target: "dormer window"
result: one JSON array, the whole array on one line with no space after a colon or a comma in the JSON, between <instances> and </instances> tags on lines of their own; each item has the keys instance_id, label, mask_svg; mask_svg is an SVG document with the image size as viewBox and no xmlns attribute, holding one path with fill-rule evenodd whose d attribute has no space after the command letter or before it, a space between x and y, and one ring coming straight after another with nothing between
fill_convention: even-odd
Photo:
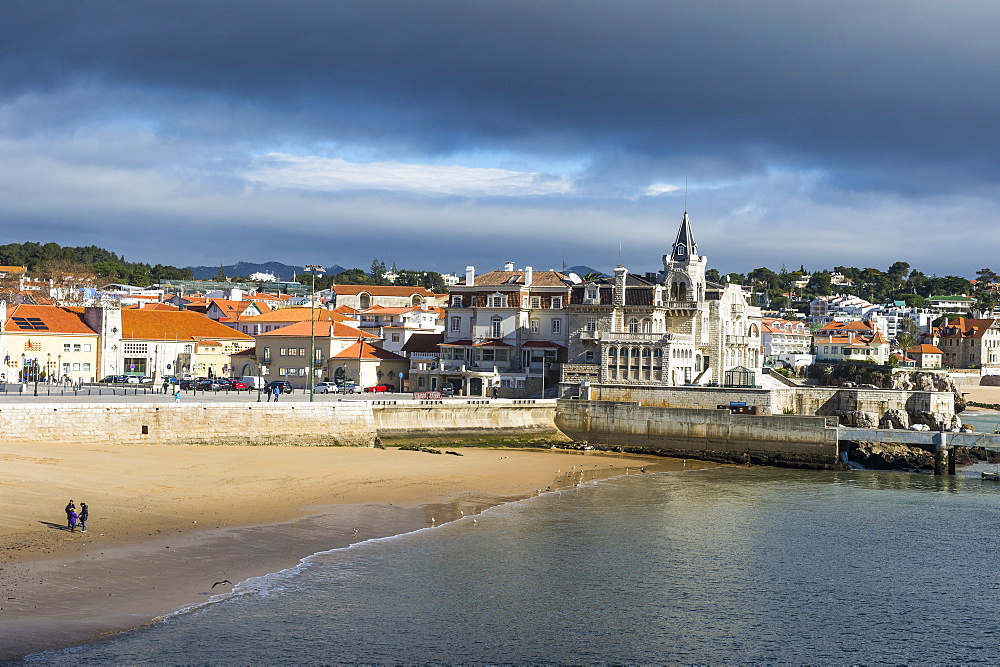
<instances>
[{"instance_id":1,"label":"dormer window","mask_svg":"<svg viewBox=\"0 0 1000 667\"><path fill-rule=\"evenodd\" d=\"M489 296L488 301L488 307L497 308L504 308L508 306L507 295L503 294L496 293Z\"/></svg>"},{"instance_id":2,"label":"dormer window","mask_svg":"<svg viewBox=\"0 0 1000 667\"><path fill-rule=\"evenodd\" d=\"M551 309L563 309L563 296L553 296L551 300Z\"/></svg>"},{"instance_id":3,"label":"dormer window","mask_svg":"<svg viewBox=\"0 0 1000 667\"><path fill-rule=\"evenodd\" d=\"M453 307L463 307L463 299L462 295L458 294L452 294L451 305Z\"/></svg>"}]
</instances>

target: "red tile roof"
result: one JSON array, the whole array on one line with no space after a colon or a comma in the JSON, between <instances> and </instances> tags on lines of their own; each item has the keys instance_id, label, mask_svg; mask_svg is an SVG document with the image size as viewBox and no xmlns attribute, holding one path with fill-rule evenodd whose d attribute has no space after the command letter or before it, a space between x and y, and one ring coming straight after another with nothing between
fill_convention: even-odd
<instances>
[{"instance_id":1,"label":"red tile roof","mask_svg":"<svg viewBox=\"0 0 1000 667\"><path fill-rule=\"evenodd\" d=\"M239 332L223 324L216 322L201 314L187 310L169 311L138 309L121 310L122 318L122 338L127 339L152 340L200 340L204 339L217 340L253 340L251 336Z\"/></svg>"},{"instance_id":2,"label":"red tile roof","mask_svg":"<svg viewBox=\"0 0 1000 667\"><path fill-rule=\"evenodd\" d=\"M312 322L307 320L303 322L297 322L259 335L259 337L295 337L299 338L311 335L310 330L314 324L313 336L328 338L348 338L356 340L360 337L379 339L378 336L340 322L320 321Z\"/></svg>"},{"instance_id":3,"label":"red tile roof","mask_svg":"<svg viewBox=\"0 0 1000 667\"><path fill-rule=\"evenodd\" d=\"M416 294L426 297L433 297L438 295L425 288L414 286L385 286L363 285L334 285L332 289L336 295L356 295L365 292L373 296L391 296L400 297L409 296Z\"/></svg>"},{"instance_id":4,"label":"red tile roof","mask_svg":"<svg viewBox=\"0 0 1000 667\"><path fill-rule=\"evenodd\" d=\"M356 342L331 358L356 359L368 359L391 360L406 361L406 358L387 350L376 347L368 343L360 342Z\"/></svg>"},{"instance_id":5,"label":"red tile roof","mask_svg":"<svg viewBox=\"0 0 1000 667\"><path fill-rule=\"evenodd\" d=\"M19 304L7 310L8 319L3 324L3 330L7 332L27 333L72 334L97 334L82 319L82 309L74 310L55 306ZM14 317L38 319L46 329L24 329L14 321Z\"/></svg>"}]
</instances>

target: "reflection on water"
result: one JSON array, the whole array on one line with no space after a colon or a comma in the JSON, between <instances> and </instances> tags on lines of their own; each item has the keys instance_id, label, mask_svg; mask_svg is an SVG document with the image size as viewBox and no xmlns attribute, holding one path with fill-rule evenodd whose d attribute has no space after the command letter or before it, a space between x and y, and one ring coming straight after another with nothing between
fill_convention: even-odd
<instances>
[{"instance_id":1,"label":"reflection on water","mask_svg":"<svg viewBox=\"0 0 1000 667\"><path fill-rule=\"evenodd\" d=\"M868 471L822 472L733 467L696 472L633 476L489 510L475 525L468 519L409 536L317 556L309 566L259 592L101 644L39 658L47 661L171 663L182 662L555 662L814 663L994 661L1000 588L994 569L998 544L994 528L1000 518L1000 484L986 483L970 474L952 477Z\"/></svg>"}]
</instances>

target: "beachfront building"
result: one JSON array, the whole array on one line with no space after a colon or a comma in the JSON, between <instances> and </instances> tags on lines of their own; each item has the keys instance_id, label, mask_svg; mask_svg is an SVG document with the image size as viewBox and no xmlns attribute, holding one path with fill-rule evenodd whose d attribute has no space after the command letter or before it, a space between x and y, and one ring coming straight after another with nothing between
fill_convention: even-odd
<instances>
[{"instance_id":1,"label":"beachfront building","mask_svg":"<svg viewBox=\"0 0 1000 667\"><path fill-rule=\"evenodd\" d=\"M85 322L79 309L45 305L31 305L23 304L10 306L4 301L0 301L0 357L3 361L0 367L0 382L8 383L21 382L91 382L97 379L99 340L98 333Z\"/></svg>"},{"instance_id":2,"label":"beachfront building","mask_svg":"<svg viewBox=\"0 0 1000 667\"><path fill-rule=\"evenodd\" d=\"M888 363L890 351L890 344L879 328L873 322L866 320L856 320L848 322L831 322L813 332L813 350L817 362L865 362L884 364Z\"/></svg>"},{"instance_id":3,"label":"beachfront building","mask_svg":"<svg viewBox=\"0 0 1000 667\"><path fill-rule=\"evenodd\" d=\"M812 353L812 337L811 332L804 322L766 317L762 319L761 330L761 339L765 363L782 365L795 369L812 364L814 360Z\"/></svg>"},{"instance_id":4,"label":"beachfront building","mask_svg":"<svg viewBox=\"0 0 1000 667\"><path fill-rule=\"evenodd\" d=\"M557 271L536 271L529 267L519 270L510 261L502 269L476 275L474 266L467 267L465 282L452 287L445 320L444 340L440 344L439 364L421 363L422 368L411 376L411 386L428 391L438 391L447 383L460 395L515 397L540 396L546 386L553 394L558 376L558 365L565 360L567 337L567 307L572 279Z\"/></svg>"},{"instance_id":5,"label":"beachfront building","mask_svg":"<svg viewBox=\"0 0 1000 667\"><path fill-rule=\"evenodd\" d=\"M403 307L374 307L355 314L359 319L359 325L363 330L378 334L381 339L381 347L394 353L401 354L404 346L411 336L418 334L436 334L444 332L444 309L430 306L425 302L419 306Z\"/></svg>"},{"instance_id":6,"label":"beachfront building","mask_svg":"<svg viewBox=\"0 0 1000 667\"><path fill-rule=\"evenodd\" d=\"M985 374L1000 374L1000 319L975 319L959 317L931 329L929 343L939 348L942 353L942 366L949 368L978 368Z\"/></svg>"},{"instance_id":7,"label":"beachfront building","mask_svg":"<svg viewBox=\"0 0 1000 667\"><path fill-rule=\"evenodd\" d=\"M225 325L250 336L255 336L282 328L290 325L313 320L319 322L344 322L353 326L357 323L342 314L324 308L296 307L289 307L269 311L256 315L240 315L220 321Z\"/></svg>"},{"instance_id":8,"label":"beachfront building","mask_svg":"<svg viewBox=\"0 0 1000 667\"><path fill-rule=\"evenodd\" d=\"M100 337L97 379L110 375L131 375L151 377L155 381L163 375L205 377L227 377L231 374L230 355L253 346L253 338L212 320L201 314L186 310L169 311L111 306L99 306L83 308L83 319Z\"/></svg>"},{"instance_id":9,"label":"beachfront building","mask_svg":"<svg viewBox=\"0 0 1000 667\"><path fill-rule=\"evenodd\" d=\"M372 345L379 336L341 322L327 321L311 322L307 320L256 335L254 368L244 368L242 375L262 376L267 380L288 380L293 387L304 388L309 387L309 369L312 368L314 383L321 381L342 383L346 381L364 384L392 383L397 388L410 367L406 358ZM310 364L310 349L315 349L315 356Z\"/></svg>"},{"instance_id":10,"label":"beachfront building","mask_svg":"<svg viewBox=\"0 0 1000 667\"><path fill-rule=\"evenodd\" d=\"M759 307L751 306L741 286L733 283L718 284L705 279L707 258L698 254L689 218L685 212L670 254L662 256L663 269L660 273L632 274L623 266L616 267L611 278L603 277L572 286L568 310L569 338L568 362L563 366L560 384L562 396L579 396L581 384L609 386L674 386L688 384L726 384L726 371L744 367L759 372L761 365L761 315Z\"/></svg>"},{"instance_id":11,"label":"beachfront building","mask_svg":"<svg viewBox=\"0 0 1000 667\"><path fill-rule=\"evenodd\" d=\"M906 356L912 359L915 367L923 369L938 369L942 367L943 361L943 352L938 347L925 343L916 346L906 351Z\"/></svg>"}]
</instances>

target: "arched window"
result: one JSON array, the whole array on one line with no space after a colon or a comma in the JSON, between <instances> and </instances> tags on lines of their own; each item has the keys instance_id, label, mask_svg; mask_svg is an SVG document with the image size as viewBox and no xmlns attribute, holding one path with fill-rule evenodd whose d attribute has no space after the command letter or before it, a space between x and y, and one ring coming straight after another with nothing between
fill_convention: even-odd
<instances>
[{"instance_id":1,"label":"arched window","mask_svg":"<svg viewBox=\"0 0 1000 667\"><path fill-rule=\"evenodd\" d=\"M642 328L642 332L647 333L652 333L652 320L648 318L642 320L641 326Z\"/></svg>"},{"instance_id":2,"label":"arched window","mask_svg":"<svg viewBox=\"0 0 1000 667\"><path fill-rule=\"evenodd\" d=\"M651 355L651 350L648 348L643 348L641 352L641 356L645 359L649 359Z\"/></svg>"},{"instance_id":3,"label":"arched window","mask_svg":"<svg viewBox=\"0 0 1000 667\"><path fill-rule=\"evenodd\" d=\"M361 292L359 295L359 307L361 310L365 310L371 307L372 303L372 298L370 294L366 292Z\"/></svg>"},{"instance_id":4,"label":"arched window","mask_svg":"<svg viewBox=\"0 0 1000 667\"><path fill-rule=\"evenodd\" d=\"M491 338L502 338L502 319L498 316L493 316L491 319Z\"/></svg>"},{"instance_id":5,"label":"arched window","mask_svg":"<svg viewBox=\"0 0 1000 667\"><path fill-rule=\"evenodd\" d=\"M640 329L640 323L638 319L633 317L629 319L628 324L628 329L629 333L638 333Z\"/></svg>"},{"instance_id":6,"label":"arched window","mask_svg":"<svg viewBox=\"0 0 1000 667\"><path fill-rule=\"evenodd\" d=\"M420 306L424 301L423 297L415 293L411 298L411 305L416 306Z\"/></svg>"}]
</instances>

